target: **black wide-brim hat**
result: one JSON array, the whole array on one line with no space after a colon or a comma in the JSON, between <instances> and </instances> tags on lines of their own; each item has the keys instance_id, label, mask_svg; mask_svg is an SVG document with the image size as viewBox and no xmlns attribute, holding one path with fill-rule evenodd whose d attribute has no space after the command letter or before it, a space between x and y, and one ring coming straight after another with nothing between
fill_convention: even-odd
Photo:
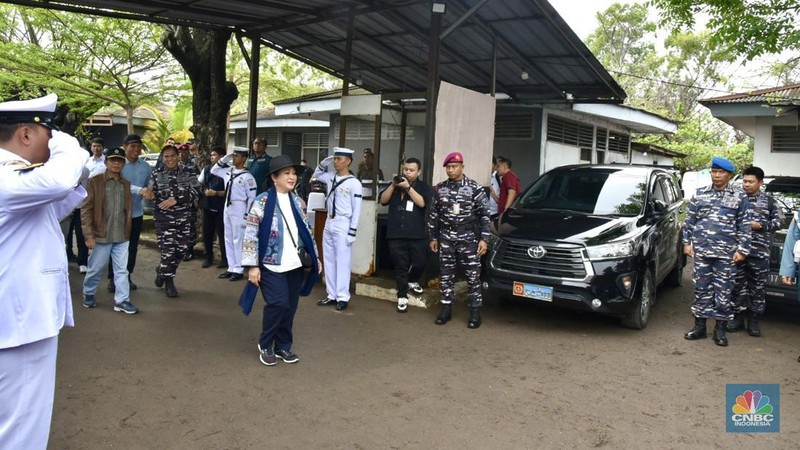
<instances>
[{"instance_id":1,"label":"black wide-brim hat","mask_svg":"<svg viewBox=\"0 0 800 450\"><path fill-rule=\"evenodd\" d=\"M293 167L295 170L297 175L300 176L304 172L305 168L304 166L298 164L294 164L291 159L288 155L279 155L272 158L270 162L268 176L278 171L288 167Z\"/></svg>"}]
</instances>

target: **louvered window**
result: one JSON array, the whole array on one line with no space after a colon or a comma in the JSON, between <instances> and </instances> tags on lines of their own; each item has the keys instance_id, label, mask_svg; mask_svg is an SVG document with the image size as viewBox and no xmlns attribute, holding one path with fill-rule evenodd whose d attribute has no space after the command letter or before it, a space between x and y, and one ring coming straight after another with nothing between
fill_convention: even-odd
<instances>
[{"instance_id":1,"label":"louvered window","mask_svg":"<svg viewBox=\"0 0 800 450\"><path fill-rule=\"evenodd\" d=\"M306 159L308 167L314 167L323 159L327 156L329 140L329 133L302 133L302 158Z\"/></svg>"},{"instance_id":2,"label":"louvered window","mask_svg":"<svg viewBox=\"0 0 800 450\"><path fill-rule=\"evenodd\" d=\"M608 150L621 153L628 153L629 147L630 137L624 134L611 131L609 134L608 145Z\"/></svg>"},{"instance_id":3,"label":"louvered window","mask_svg":"<svg viewBox=\"0 0 800 450\"><path fill-rule=\"evenodd\" d=\"M358 120L347 120L346 140L373 140L375 127L374 122ZM381 140L399 140L401 129L398 125L383 123L381 129ZM406 127L406 141L416 140L416 133L414 127ZM338 141L340 126L338 120L335 124L335 130L334 139Z\"/></svg>"},{"instance_id":4,"label":"louvered window","mask_svg":"<svg viewBox=\"0 0 800 450\"><path fill-rule=\"evenodd\" d=\"M547 140L575 146L592 148L593 144L594 127L591 125L553 115L548 116L547 135Z\"/></svg>"},{"instance_id":5,"label":"louvered window","mask_svg":"<svg viewBox=\"0 0 800 450\"><path fill-rule=\"evenodd\" d=\"M517 115L501 115L497 116L495 126L495 139L531 139L533 136L533 113Z\"/></svg>"},{"instance_id":6,"label":"louvered window","mask_svg":"<svg viewBox=\"0 0 800 450\"><path fill-rule=\"evenodd\" d=\"M789 152L800 153L800 128L793 126L772 126L772 144L771 151L774 153Z\"/></svg>"},{"instance_id":7,"label":"louvered window","mask_svg":"<svg viewBox=\"0 0 800 450\"><path fill-rule=\"evenodd\" d=\"M608 133L607 129L598 127L596 130L596 149L599 151L606 150L607 144Z\"/></svg>"}]
</instances>

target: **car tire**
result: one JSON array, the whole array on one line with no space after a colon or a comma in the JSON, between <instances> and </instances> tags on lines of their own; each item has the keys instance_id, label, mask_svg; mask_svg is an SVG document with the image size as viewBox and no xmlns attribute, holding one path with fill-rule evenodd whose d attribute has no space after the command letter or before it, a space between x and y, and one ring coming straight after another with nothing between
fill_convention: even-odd
<instances>
[{"instance_id":1,"label":"car tire","mask_svg":"<svg viewBox=\"0 0 800 450\"><path fill-rule=\"evenodd\" d=\"M651 269L647 269L643 276L641 285L634 299L635 303L629 314L621 319L621 322L624 327L639 330L643 329L647 326L652 307L655 303L656 293L655 281Z\"/></svg>"},{"instance_id":2,"label":"car tire","mask_svg":"<svg viewBox=\"0 0 800 450\"><path fill-rule=\"evenodd\" d=\"M677 287L681 286L683 277L683 270L686 265L686 255L682 254L679 257L678 263L674 269L667 275L666 280L666 284L672 287Z\"/></svg>"}]
</instances>

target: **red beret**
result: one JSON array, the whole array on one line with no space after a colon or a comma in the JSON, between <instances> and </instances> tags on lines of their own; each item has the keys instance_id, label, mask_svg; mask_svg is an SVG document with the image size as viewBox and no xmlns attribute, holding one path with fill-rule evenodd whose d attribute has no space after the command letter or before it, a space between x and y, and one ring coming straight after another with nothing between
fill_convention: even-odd
<instances>
[{"instance_id":1,"label":"red beret","mask_svg":"<svg viewBox=\"0 0 800 450\"><path fill-rule=\"evenodd\" d=\"M444 160L443 166L447 166L450 163L463 163L464 159L462 154L458 152L452 152L447 155Z\"/></svg>"}]
</instances>

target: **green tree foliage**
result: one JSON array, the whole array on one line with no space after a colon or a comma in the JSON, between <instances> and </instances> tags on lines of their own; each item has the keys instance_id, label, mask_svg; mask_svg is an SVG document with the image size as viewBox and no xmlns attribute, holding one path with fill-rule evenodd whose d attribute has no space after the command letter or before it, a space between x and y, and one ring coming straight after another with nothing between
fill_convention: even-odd
<instances>
[{"instance_id":1,"label":"green tree foliage","mask_svg":"<svg viewBox=\"0 0 800 450\"><path fill-rule=\"evenodd\" d=\"M750 60L760 55L777 54L787 50L800 50L800 2L795 0L650 0L660 10L663 22L678 30L690 30L694 28L698 17L709 17L706 27L711 31L711 45L726 48Z\"/></svg>"},{"instance_id":2,"label":"green tree foliage","mask_svg":"<svg viewBox=\"0 0 800 450\"><path fill-rule=\"evenodd\" d=\"M144 106L155 116L156 126L145 134L142 138L146 146L153 152L159 151L166 142L168 138L172 138L177 142L184 143L194 137L190 129L192 125L192 103L184 101L167 111L153 106Z\"/></svg>"},{"instance_id":3,"label":"green tree foliage","mask_svg":"<svg viewBox=\"0 0 800 450\"><path fill-rule=\"evenodd\" d=\"M261 47L259 83L258 108L262 109L272 106L272 101L300 96L322 91L334 89L341 86L341 80L267 47ZM228 57L227 66L228 80L236 84L240 92L249 92L249 69L239 46L235 40L231 40L228 46ZM248 101L247 96L243 96L234 102L231 108L231 114L246 113ZM249 52L250 44L249 39L242 39Z\"/></svg>"},{"instance_id":4,"label":"green tree foliage","mask_svg":"<svg viewBox=\"0 0 800 450\"><path fill-rule=\"evenodd\" d=\"M38 95L43 91L56 92L77 117L78 123L102 106L115 105L125 109L128 115L128 131L133 133L133 110L139 106L151 103L161 103L173 88L175 62L159 42L160 28L148 23L60 12L42 9L0 5L0 95L7 96L18 94Z\"/></svg>"},{"instance_id":5,"label":"green tree foliage","mask_svg":"<svg viewBox=\"0 0 800 450\"><path fill-rule=\"evenodd\" d=\"M690 155L685 159L675 161L681 167L690 170L707 166L711 155L727 155L733 152L737 161L741 160L745 164L752 160L752 144L740 135L738 140L722 123L710 116L707 110L697 104L697 99L706 92L705 87L723 84L728 81L722 71L735 59L735 54L725 48L714 45L709 32L673 32L660 39L658 25L648 18L648 6L643 4L614 4L598 15L599 27L587 38L587 45L624 88L628 94L627 104L667 117L679 123L678 132L672 136L651 136L634 137L639 141L653 144Z\"/></svg>"}]
</instances>

